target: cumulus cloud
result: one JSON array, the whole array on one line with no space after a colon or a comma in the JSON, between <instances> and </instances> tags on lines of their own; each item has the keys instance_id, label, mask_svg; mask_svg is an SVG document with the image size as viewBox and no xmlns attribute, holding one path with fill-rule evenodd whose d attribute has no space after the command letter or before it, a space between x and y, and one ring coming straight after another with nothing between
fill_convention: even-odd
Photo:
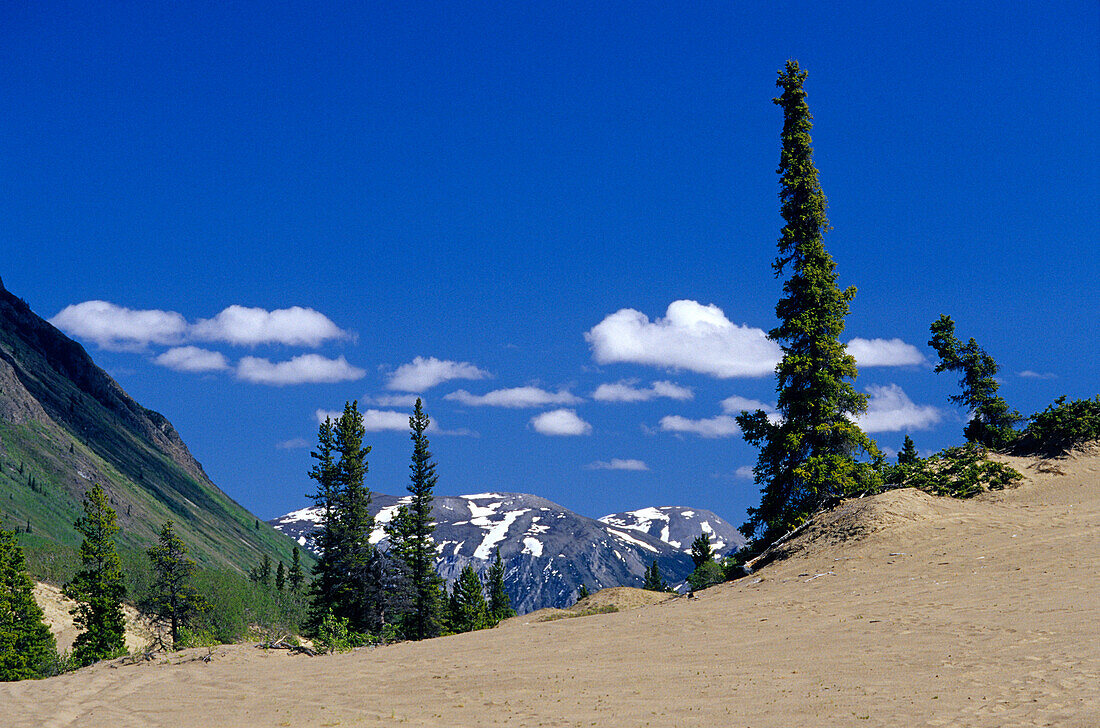
<instances>
[{"instance_id":1,"label":"cumulus cloud","mask_svg":"<svg viewBox=\"0 0 1100 728\"><path fill-rule=\"evenodd\" d=\"M652 383L650 387L637 387L637 380L620 380L619 382L601 384L592 395L594 400L606 402L639 402L648 401L658 398L668 398L678 400L690 400L693 396L692 390L669 381L657 381Z\"/></svg>"},{"instance_id":2,"label":"cumulus cloud","mask_svg":"<svg viewBox=\"0 0 1100 728\"><path fill-rule=\"evenodd\" d=\"M98 299L68 306L50 319L50 323L68 334L93 342L104 349L129 351L142 350L150 344L172 345L182 342L188 329L187 321L177 312L158 310L133 310Z\"/></svg>"},{"instance_id":3,"label":"cumulus cloud","mask_svg":"<svg viewBox=\"0 0 1100 728\"><path fill-rule=\"evenodd\" d=\"M368 409L360 412L365 432L394 431L409 431L409 414L400 412L386 410ZM334 422L342 416L343 411L318 409L314 414L319 425L327 419L331 419ZM429 431L434 429L434 421L429 427Z\"/></svg>"},{"instance_id":4,"label":"cumulus cloud","mask_svg":"<svg viewBox=\"0 0 1100 728\"><path fill-rule=\"evenodd\" d=\"M900 386L893 384L883 386L871 385L865 389L870 396L867 412L854 419L864 432L893 432L905 430L920 430L927 429L939 422L942 416L939 410L932 406L920 406L913 403Z\"/></svg>"},{"instance_id":5,"label":"cumulus cloud","mask_svg":"<svg viewBox=\"0 0 1100 728\"><path fill-rule=\"evenodd\" d=\"M238 345L252 345L270 343L315 347L328 340L348 337L347 333L338 328L329 318L312 309L296 307L271 311L235 305L229 306L213 318L190 324L179 312L158 310L133 310L105 301L94 300L67 306L49 321L70 335L95 342L101 348L117 350L142 350L150 344L173 345L189 341L215 341Z\"/></svg>"},{"instance_id":6,"label":"cumulus cloud","mask_svg":"<svg viewBox=\"0 0 1100 728\"><path fill-rule=\"evenodd\" d=\"M587 435L592 432L592 426L579 417L574 410L564 408L549 411L533 417L530 421L532 427L541 434L555 436L568 436Z\"/></svg>"},{"instance_id":7,"label":"cumulus cloud","mask_svg":"<svg viewBox=\"0 0 1100 728\"><path fill-rule=\"evenodd\" d=\"M584 335L598 364L623 362L694 371L721 378L763 376L772 373L781 356L779 345L767 339L764 330L732 324L720 308L690 300L678 300L670 304L664 317L652 321L644 314L634 309L622 309L608 316Z\"/></svg>"},{"instance_id":8,"label":"cumulus cloud","mask_svg":"<svg viewBox=\"0 0 1100 728\"><path fill-rule=\"evenodd\" d=\"M364 404L371 404L382 407L398 407L411 409L415 406L415 402L418 396L414 394L395 394L391 395L380 395L372 397L366 395L362 400ZM426 406L426 402L421 397L422 406Z\"/></svg>"},{"instance_id":9,"label":"cumulus cloud","mask_svg":"<svg viewBox=\"0 0 1100 728\"><path fill-rule=\"evenodd\" d=\"M274 363L267 359L255 357L245 357L240 360L237 369L237 377L246 382L279 386L306 383L332 383L357 380L365 376L365 371L349 364L343 356L331 359L315 354L308 354L295 357L287 361Z\"/></svg>"},{"instance_id":10,"label":"cumulus cloud","mask_svg":"<svg viewBox=\"0 0 1100 728\"><path fill-rule=\"evenodd\" d=\"M490 374L471 363L442 360L432 357L425 358L417 356L412 362L401 365L391 375L387 385L388 389L406 392L421 392L444 382L457 379L478 380L489 378Z\"/></svg>"},{"instance_id":11,"label":"cumulus cloud","mask_svg":"<svg viewBox=\"0 0 1100 728\"><path fill-rule=\"evenodd\" d=\"M743 411L753 412L757 410L762 410L766 412L771 413L775 411L775 407L760 401L735 395L722 400L721 405L724 413L736 415Z\"/></svg>"},{"instance_id":12,"label":"cumulus cloud","mask_svg":"<svg viewBox=\"0 0 1100 728\"><path fill-rule=\"evenodd\" d=\"M694 434L706 438L716 438L733 436L741 431L734 418L728 415L719 415L711 418L701 419L689 419L675 414L661 418L659 425L662 431Z\"/></svg>"},{"instance_id":13,"label":"cumulus cloud","mask_svg":"<svg viewBox=\"0 0 1100 728\"><path fill-rule=\"evenodd\" d=\"M751 480L755 477L752 466L739 466L734 473L735 477L742 479L747 479Z\"/></svg>"},{"instance_id":14,"label":"cumulus cloud","mask_svg":"<svg viewBox=\"0 0 1100 728\"><path fill-rule=\"evenodd\" d=\"M625 459L613 458L609 461L595 461L585 466L586 469L595 470L614 470L637 471L647 471L649 469L645 462L637 459Z\"/></svg>"},{"instance_id":15,"label":"cumulus cloud","mask_svg":"<svg viewBox=\"0 0 1100 728\"><path fill-rule=\"evenodd\" d=\"M474 395L464 390L458 390L444 396L444 400L453 401L470 406L490 406L514 408L541 407L539 406L576 404L584 401L567 391L550 392L533 386L520 387L496 390L482 395Z\"/></svg>"},{"instance_id":16,"label":"cumulus cloud","mask_svg":"<svg viewBox=\"0 0 1100 728\"><path fill-rule=\"evenodd\" d=\"M858 365L862 367L919 365L926 361L924 355L916 347L897 338L889 339L873 339L853 338L846 346L848 353L855 357Z\"/></svg>"},{"instance_id":17,"label":"cumulus cloud","mask_svg":"<svg viewBox=\"0 0 1100 728\"><path fill-rule=\"evenodd\" d=\"M219 352L212 351L192 346L171 348L153 359L154 363L176 371L193 372L204 372L217 371L229 369L229 365L225 356Z\"/></svg>"},{"instance_id":18,"label":"cumulus cloud","mask_svg":"<svg viewBox=\"0 0 1100 728\"><path fill-rule=\"evenodd\" d=\"M348 333L340 329L327 317L316 310L296 306L286 309L268 310L237 305L230 305L213 318L200 320L191 327L190 335L194 340L223 342L235 345L250 346L261 344L281 344L315 348L328 340L348 338Z\"/></svg>"}]
</instances>

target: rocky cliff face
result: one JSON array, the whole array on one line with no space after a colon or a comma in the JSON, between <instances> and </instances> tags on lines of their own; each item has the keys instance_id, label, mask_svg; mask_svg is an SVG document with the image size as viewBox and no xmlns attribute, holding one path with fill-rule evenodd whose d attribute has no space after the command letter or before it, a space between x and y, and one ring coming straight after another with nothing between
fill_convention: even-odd
<instances>
[{"instance_id":1,"label":"rocky cliff face","mask_svg":"<svg viewBox=\"0 0 1100 728\"><path fill-rule=\"evenodd\" d=\"M573 604L582 585L591 591L610 586L642 586L646 569L656 560L664 579L674 586L682 583L694 568L688 553L691 541L704 531L703 522L717 534L723 554L736 549L729 524L709 512L671 508L667 533L685 540L677 546L648 531L639 527L641 520L617 516L610 521L587 518L543 498L529 494L483 493L453 497L436 496L432 511L437 524L433 537L438 549L437 569L446 580L453 580L468 563L484 574L498 549L506 569L505 582L514 606L521 614L545 607L563 607ZM311 533L320 519L317 509L305 508L271 520L271 524L309 548L313 545ZM375 493L371 507L377 523L371 540L383 548L387 546L383 527L406 499ZM693 517L703 513L706 521Z\"/></svg>"}]
</instances>

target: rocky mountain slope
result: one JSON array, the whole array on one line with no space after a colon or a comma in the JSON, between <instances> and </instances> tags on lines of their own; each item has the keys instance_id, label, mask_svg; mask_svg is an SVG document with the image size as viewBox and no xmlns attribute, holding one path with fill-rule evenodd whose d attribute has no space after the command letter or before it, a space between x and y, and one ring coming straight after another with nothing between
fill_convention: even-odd
<instances>
[{"instance_id":1,"label":"rocky mountain slope","mask_svg":"<svg viewBox=\"0 0 1100 728\"><path fill-rule=\"evenodd\" d=\"M745 545L746 539L735 527L711 511L677 506L662 506L602 516L599 520L609 525L654 536L673 547L690 553L691 544L702 532L707 535L715 552L722 556L733 553Z\"/></svg>"},{"instance_id":2,"label":"rocky mountain slope","mask_svg":"<svg viewBox=\"0 0 1100 728\"><path fill-rule=\"evenodd\" d=\"M3 288L0 281L0 527L21 529L24 545L49 550L50 544L79 545L73 523L81 511L82 494L96 481L104 487L120 519L119 547L141 550L154 541L162 523L171 518L196 559L202 563L246 570L265 554L288 563L292 543L249 513L212 483L167 418L138 404L74 342L33 312L25 302Z\"/></svg>"},{"instance_id":3,"label":"rocky mountain slope","mask_svg":"<svg viewBox=\"0 0 1100 728\"><path fill-rule=\"evenodd\" d=\"M694 567L688 553L691 541L708 528L717 536L716 547L726 554L742 542L731 525L708 511L681 508L644 509L668 515L673 522L655 535L641 525L646 519L621 513L598 520L581 516L541 497L525 494L485 493L454 497L436 496L432 512L437 524L433 537L439 551L437 567L444 579L453 580L468 563L484 574L498 549L506 569L505 582L515 608L520 614L547 607L565 607L575 602L582 584L591 591L610 586L642 586L645 571L655 560L664 578L673 586L681 584ZM312 547L311 531L316 527L319 514L315 508L304 508L268 522L307 547ZM406 499L374 493L371 509L377 521L371 540L385 548L384 525ZM676 545L664 537L672 535L681 540Z\"/></svg>"}]
</instances>

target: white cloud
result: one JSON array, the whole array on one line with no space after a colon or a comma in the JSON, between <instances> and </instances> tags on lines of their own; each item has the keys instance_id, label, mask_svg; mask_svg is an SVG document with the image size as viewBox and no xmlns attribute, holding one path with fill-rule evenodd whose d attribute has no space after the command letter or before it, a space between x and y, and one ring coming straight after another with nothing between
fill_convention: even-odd
<instances>
[{"instance_id":1,"label":"white cloud","mask_svg":"<svg viewBox=\"0 0 1100 728\"><path fill-rule=\"evenodd\" d=\"M365 432L398 431L408 432L410 428L409 421L409 413L389 410L367 409L360 412ZM478 433L468 429L444 430L439 427L437 421L433 419L430 423L427 432L437 435L462 436L479 437ZM342 416L343 411L318 409L313 413L318 424L324 423L326 418L336 421Z\"/></svg>"},{"instance_id":2,"label":"white cloud","mask_svg":"<svg viewBox=\"0 0 1100 728\"><path fill-rule=\"evenodd\" d=\"M1019 371L1019 376L1025 378L1041 379L1045 380L1058 378L1056 374L1049 372L1038 372L1031 370L1025 370L1020 372Z\"/></svg>"},{"instance_id":3,"label":"white cloud","mask_svg":"<svg viewBox=\"0 0 1100 728\"><path fill-rule=\"evenodd\" d=\"M205 372L225 370L230 368L226 358L222 353L191 346L185 346L170 349L154 358L154 363L177 371L192 372Z\"/></svg>"},{"instance_id":4,"label":"white cloud","mask_svg":"<svg viewBox=\"0 0 1100 728\"><path fill-rule=\"evenodd\" d=\"M918 365L925 363L925 357L916 347L896 338L887 340L879 338L873 339L853 338L846 346L848 353L855 357L858 365L862 367Z\"/></svg>"},{"instance_id":5,"label":"white cloud","mask_svg":"<svg viewBox=\"0 0 1100 728\"><path fill-rule=\"evenodd\" d=\"M275 343L294 346L317 347L327 340L348 338L348 334L340 329L328 317L315 310L296 306L286 309L268 310L237 305L230 305L213 318L200 320L191 327L191 338L202 341L217 341L237 345L250 346Z\"/></svg>"},{"instance_id":6,"label":"white cloud","mask_svg":"<svg viewBox=\"0 0 1100 728\"><path fill-rule=\"evenodd\" d=\"M312 443L304 438L295 438L279 442L274 446L278 449L290 450L293 449L307 449L312 447Z\"/></svg>"},{"instance_id":7,"label":"white cloud","mask_svg":"<svg viewBox=\"0 0 1100 728\"><path fill-rule=\"evenodd\" d=\"M692 390L669 381L657 381L647 388L640 388L636 386L638 380L620 380L619 382L601 384L592 395L594 400L606 402L639 402L648 401L660 397L678 400L688 400L693 398Z\"/></svg>"},{"instance_id":8,"label":"white cloud","mask_svg":"<svg viewBox=\"0 0 1100 728\"><path fill-rule=\"evenodd\" d=\"M530 424L538 432L545 435L567 436L586 435L592 433L592 426L579 417L574 410L566 409L558 409L543 413L532 418Z\"/></svg>"},{"instance_id":9,"label":"white cloud","mask_svg":"<svg viewBox=\"0 0 1100 728\"><path fill-rule=\"evenodd\" d=\"M183 316L176 312L157 310L133 310L104 301L94 300L68 306L50 319L50 323L68 334L94 342L103 349L118 350L140 350L151 344L171 345L182 342L187 330L187 323Z\"/></svg>"},{"instance_id":10,"label":"white cloud","mask_svg":"<svg viewBox=\"0 0 1100 728\"><path fill-rule=\"evenodd\" d=\"M189 341L216 341L239 345L270 343L316 347L325 341L349 336L324 315L312 309L296 307L271 311L237 305L229 306L212 319L202 319L191 325L179 312L158 310L133 310L105 301L94 300L68 306L51 319L51 323L71 335L92 341L103 348L119 350L142 350L150 344L173 345Z\"/></svg>"},{"instance_id":11,"label":"white cloud","mask_svg":"<svg viewBox=\"0 0 1100 728\"><path fill-rule=\"evenodd\" d=\"M764 330L731 323L720 308L690 300L677 300L669 305L664 318L652 321L644 314L634 309L622 309L608 316L584 335L598 364L625 362L689 370L722 378L763 376L772 373L781 356L781 351L777 344L767 339Z\"/></svg>"},{"instance_id":12,"label":"white cloud","mask_svg":"<svg viewBox=\"0 0 1100 728\"><path fill-rule=\"evenodd\" d=\"M724 413L728 414L737 415L742 411L753 412L757 410L762 410L768 413L775 413L775 407L760 401L739 396L734 395L722 400L721 405Z\"/></svg>"},{"instance_id":13,"label":"white cloud","mask_svg":"<svg viewBox=\"0 0 1100 728\"><path fill-rule=\"evenodd\" d=\"M551 405L565 405L581 403L582 399L565 390L560 390L556 393L530 386L496 390L483 395L474 395L464 390L458 390L444 396L445 400L458 402L470 406L490 406L516 408L537 407Z\"/></svg>"},{"instance_id":14,"label":"white cloud","mask_svg":"<svg viewBox=\"0 0 1100 728\"><path fill-rule=\"evenodd\" d=\"M870 397L867 412L854 419L864 431L869 433L927 429L939 422L942 416L939 410L932 406L921 406L914 404L898 384L892 384L884 386L870 385L866 389Z\"/></svg>"},{"instance_id":15,"label":"white cloud","mask_svg":"<svg viewBox=\"0 0 1100 728\"><path fill-rule=\"evenodd\" d=\"M357 380L365 376L365 371L349 364L343 356L332 360L316 354L307 354L295 357L287 361L274 363L267 359L255 357L245 357L240 360L237 369L237 377L247 382L280 386L285 385L307 383L331 383Z\"/></svg>"},{"instance_id":16,"label":"white cloud","mask_svg":"<svg viewBox=\"0 0 1100 728\"><path fill-rule=\"evenodd\" d=\"M490 374L471 363L442 360L432 357L426 358L417 356L412 362L400 366L393 372L387 385L388 389L406 392L421 392L446 381L457 379L477 380L489 378Z\"/></svg>"},{"instance_id":17,"label":"white cloud","mask_svg":"<svg viewBox=\"0 0 1100 728\"><path fill-rule=\"evenodd\" d=\"M645 471L649 470L648 466L642 461L637 459L625 459L613 458L609 461L595 461L585 466L586 469L595 470L614 470L637 471Z\"/></svg>"},{"instance_id":18,"label":"white cloud","mask_svg":"<svg viewBox=\"0 0 1100 728\"><path fill-rule=\"evenodd\" d=\"M741 431L734 418L728 415L720 415L705 419L689 419L675 414L661 418L659 425L661 430L669 432L691 433L706 438L730 437L737 434Z\"/></svg>"},{"instance_id":19,"label":"white cloud","mask_svg":"<svg viewBox=\"0 0 1100 728\"><path fill-rule=\"evenodd\" d=\"M372 397L366 395L362 400L364 404L371 404L382 407L392 407L413 408L418 397L416 394L395 394L391 395L380 395ZM422 406L426 406L426 402L421 397Z\"/></svg>"},{"instance_id":20,"label":"white cloud","mask_svg":"<svg viewBox=\"0 0 1100 728\"><path fill-rule=\"evenodd\" d=\"M753 480L755 476L752 466L740 466L735 470L734 474L737 478Z\"/></svg>"}]
</instances>

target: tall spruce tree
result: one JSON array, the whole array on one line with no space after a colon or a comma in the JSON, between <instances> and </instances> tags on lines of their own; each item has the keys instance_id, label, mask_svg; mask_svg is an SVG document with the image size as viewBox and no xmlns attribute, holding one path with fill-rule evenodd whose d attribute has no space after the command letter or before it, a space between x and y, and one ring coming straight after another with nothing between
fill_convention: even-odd
<instances>
[{"instance_id":1,"label":"tall spruce tree","mask_svg":"<svg viewBox=\"0 0 1100 728\"><path fill-rule=\"evenodd\" d=\"M672 590L665 581L659 569L658 563L654 560L651 565L646 571L642 588L646 590L662 592L668 592Z\"/></svg>"},{"instance_id":2,"label":"tall spruce tree","mask_svg":"<svg viewBox=\"0 0 1100 728\"><path fill-rule=\"evenodd\" d=\"M173 646L177 644L179 637L179 629L193 617L207 608L206 600L197 592L192 583L196 562L188 557L187 545L175 534L173 521L169 520L162 526L158 544L147 551L153 571L153 581L147 610L157 622L168 626Z\"/></svg>"},{"instance_id":3,"label":"tall spruce tree","mask_svg":"<svg viewBox=\"0 0 1100 728\"><path fill-rule=\"evenodd\" d=\"M339 569L339 546L341 539L341 525L338 516L338 504L339 486L337 478L334 437L334 426L330 417L319 425L317 449L310 453L315 462L308 475L317 482L317 491L309 495L320 512L320 518L313 534L316 550L319 555L312 569L313 578L309 588L310 607L305 627L308 634L314 634L330 612L334 613L341 576Z\"/></svg>"},{"instance_id":4,"label":"tall spruce tree","mask_svg":"<svg viewBox=\"0 0 1100 728\"><path fill-rule=\"evenodd\" d=\"M506 591L504 580L505 570L498 547L496 551L496 557L487 574L487 585L489 594L488 607L490 622L494 626L503 620L516 615L515 611L511 605L510 598Z\"/></svg>"},{"instance_id":5,"label":"tall spruce tree","mask_svg":"<svg viewBox=\"0 0 1100 728\"><path fill-rule=\"evenodd\" d=\"M410 480L407 489L411 496L410 503L400 506L386 528L390 544L390 553L405 565L409 581L410 595L409 611L401 622L406 637L419 640L440 635L443 628L442 611L444 607L443 581L435 569L436 548L431 536L435 528L432 516L434 486L437 482L436 467L429 449L429 441L425 434L430 424L430 419L424 412L421 399L417 397L409 424L413 450L410 468Z\"/></svg>"},{"instance_id":6,"label":"tall spruce tree","mask_svg":"<svg viewBox=\"0 0 1100 728\"><path fill-rule=\"evenodd\" d=\"M973 337L965 345L955 337L955 322L945 314L930 326L932 337L928 344L936 351L940 359L934 372L954 371L962 373L960 383L962 393L949 397L952 402L967 408L974 414L963 431L968 440L993 449L1003 449L1019 435L1015 427L1023 419L1018 412L1011 410L1006 401L996 394L1000 386L995 377L999 368L994 359L981 348Z\"/></svg>"},{"instance_id":7,"label":"tall spruce tree","mask_svg":"<svg viewBox=\"0 0 1100 728\"><path fill-rule=\"evenodd\" d=\"M918 461L919 455L914 442L911 437L907 434L904 439L902 450L898 452L897 461L898 465L912 465Z\"/></svg>"},{"instance_id":8,"label":"tall spruce tree","mask_svg":"<svg viewBox=\"0 0 1100 728\"><path fill-rule=\"evenodd\" d=\"M287 580L289 584L291 592L297 594L300 590L304 577L301 566L300 555L300 549L295 545L292 550L292 563L287 574Z\"/></svg>"},{"instance_id":9,"label":"tall spruce tree","mask_svg":"<svg viewBox=\"0 0 1100 728\"><path fill-rule=\"evenodd\" d=\"M116 513L109 505L107 495L97 482L86 494L83 501L84 515L76 521L75 526L84 538L80 548L81 568L63 588L63 593L78 604L71 612L76 626L83 630L73 643L73 657L79 664L84 665L125 652L125 618L120 604L127 594L120 561L115 548L114 537L118 530Z\"/></svg>"},{"instance_id":10,"label":"tall spruce tree","mask_svg":"<svg viewBox=\"0 0 1100 728\"><path fill-rule=\"evenodd\" d=\"M451 598L451 627L454 632L465 632L484 629L490 626L490 618L481 580L472 565L467 564L462 570L453 587Z\"/></svg>"},{"instance_id":11,"label":"tall spruce tree","mask_svg":"<svg viewBox=\"0 0 1100 728\"><path fill-rule=\"evenodd\" d=\"M0 681L12 681L45 676L49 665L56 653L55 639L44 621L44 614L34 598L34 583L27 574L24 555L13 531L0 530Z\"/></svg>"},{"instance_id":12,"label":"tall spruce tree","mask_svg":"<svg viewBox=\"0 0 1100 728\"><path fill-rule=\"evenodd\" d=\"M283 592L285 588L286 578L286 571L283 562L280 561L277 566L275 578L275 587L278 592Z\"/></svg>"},{"instance_id":13,"label":"tall spruce tree","mask_svg":"<svg viewBox=\"0 0 1100 728\"><path fill-rule=\"evenodd\" d=\"M866 410L867 396L857 392L851 383L857 374L856 362L839 339L856 288L839 289L835 263L823 245L823 236L829 227L826 217L826 202L813 161L810 132L813 125L803 85L807 74L792 59L780 73L776 84L783 92L773 100L784 112L781 159L779 163L781 212L784 222L773 268L777 277L789 268L790 274L775 310L780 323L767 336L780 344L784 354L776 369L780 421L772 422L764 411L742 412L737 419L747 442L760 448L754 481L763 489L759 507L749 509L749 518L741 532L755 538L749 549L756 552L801 523L832 498L876 489L881 481L870 464L856 459L858 452L879 459L877 447L850 418Z\"/></svg>"}]
</instances>

